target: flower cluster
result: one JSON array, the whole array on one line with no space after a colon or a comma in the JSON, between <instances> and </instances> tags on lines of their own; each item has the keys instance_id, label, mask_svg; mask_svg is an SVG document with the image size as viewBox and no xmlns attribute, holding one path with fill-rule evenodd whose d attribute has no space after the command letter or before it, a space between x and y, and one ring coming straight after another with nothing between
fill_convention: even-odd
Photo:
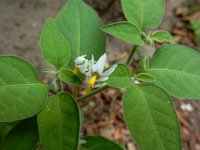
<instances>
[{"instance_id":1,"label":"flower cluster","mask_svg":"<svg viewBox=\"0 0 200 150\"><path fill-rule=\"evenodd\" d=\"M106 54L103 54L96 63L94 60L93 54L91 60L85 59L86 55L80 56L75 59L75 67L73 71L74 74L78 74L79 71L84 74L86 75L86 81L88 86L87 87L87 92L90 92L92 89L93 88L101 87L105 85L106 85L106 83L105 81L109 78L108 76L114 71L117 66L118 65L114 65L108 69L104 72L104 68L106 61Z\"/></svg>"}]
</instances>

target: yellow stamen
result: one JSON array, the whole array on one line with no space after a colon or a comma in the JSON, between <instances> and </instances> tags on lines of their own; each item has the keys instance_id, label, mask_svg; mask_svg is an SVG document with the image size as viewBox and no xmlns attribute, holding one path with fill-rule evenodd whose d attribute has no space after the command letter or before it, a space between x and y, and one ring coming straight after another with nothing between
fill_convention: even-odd
<instances>
[{"instance_id":1,"label":"yellow stamen","mask_svg":"<svg viewBox=\"0 0 200 150\"><path fill-rule=\"evenodd\" d=\"M79 69L80 68L76 67L73 69L73 74L77 75L79 71Z\"/></svg>"},{"instance_id":2,"label":"yellow stamen","mask_svg":"<svg viewBox=\"0 0 200 150\"><path fill-rule=\"evenodd\" d=\"M87 94L91 92L92 90L92 88L89 84L86 89L86 92Z\"/></svg>"},{"instance_id":3,"label":"yellow stamen","mask_svg":"<svg viewBox=\"0 0 200 150\"><path fill-rule=\"evenodd\" d=\"M88 82L88 84L90 87L94 87L93 86L98 78L100 77L98 73L94 73Z\"/></svg>"},{"instance_id":4,"label":"yellow stamen","mask_svg":"<svg viewBox=\"0 0 200 150\"><path fill-rule=\"evenodd\" d=\"M88 82L88 87L87 85L86 92L87 94L91 92L94 84L95 84L96 80L100 78L99 74L98 73L94 73Z\"/></svg>"}]
</instances>

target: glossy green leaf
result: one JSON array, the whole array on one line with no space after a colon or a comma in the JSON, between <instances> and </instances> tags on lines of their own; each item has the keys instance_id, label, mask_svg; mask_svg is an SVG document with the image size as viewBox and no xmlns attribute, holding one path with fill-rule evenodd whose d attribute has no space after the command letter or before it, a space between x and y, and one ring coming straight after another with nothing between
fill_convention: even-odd
<instances>
[{"instance_id":1,"label":"glossy green leaf","mask_svg":"<svg viewBox=\"0 0 200 150\"><path fill-rule=\"evenodd\" d=\"M21 120L35 115L36 114L41 111L41 110L44 106L46 102L46 98L48 90L48 86L45 84L43 84L41 80L40 80L34 67L23 59L13 56L1 56L0 59L0 122L12 122L17 120Z\"/></svg>"},{"instance_id":2,"label":"glossy green leaf","mask_svg":"<svg viewBox=\"0 0 200 150\"><path fill-rule=\"evenodd\" d=\"M107 85L112 87L119 88L125 88L129 87L132 83L131 74L131 72L128 66L123 64L118 64L118 65L113 73L110 75L108 80L106 80Z\"/></svg>"},{"instance_id":3,"label":"glossy green leaf","mask_svg":"<svg viewBox=\"0 0 200 150\"><path fill-rule=\"evenodd\" d=\"M128 127L131 133L135 139L141 150L180 150L182 149L179 123L177 118L174 106L171 98L163 89L156 85L152 84L142 84L140 85L134 85L126 91L123 100L123 108L125 120Z\"/></svg>"},{"instance_id":4,"label":"glossy green leaf","mask_svg":"<svg viewBox=\"0 0 200 150\"><path fill-rule=\"evenodd\" d=\"M69 45L67 41L62 34L57 28L52 19L48 19L43 30L41 34L40 43L40 47L42 51L42 53L45 59L48 64L57 68L62 68L66 66L69 60L70 56L70 50Z\"/></svg>"},{"instance_id":5,"label":"glossy green leaf","mask_svg":"<svg viewBox=\"0 0 200 150\"><path fill-rule=\"evenodd\" d=\"M60 94L53 96L49 97L48 103L45 109L39 114L38 119L38 123L40 136L43 144L44 144L45 150L76 150L78 145L80 128L80 121L78 105L73 97L66 93L60 93Z\"/></svg>"},{"instance_id":6,"label":"glossy green leaf","mask_svg":"<svg viewBox=\"0 0 200 150\"><path fill-rule=\"evenodd\" d=\"M13 150L13 147L16 150L33 150L37 142L39 136L37 126L37 121L35 116L34 118L32 118L24 120L20 123L13 129L12 129L6 137L4 141L4 150Z\"/></svg>"},{"instance_id":7,"label":"glossy green leaf","mask_svg":"<svg viewBox=\"0 0 200 150\"><path fill-rule=\"evenodd\" d=\"M62 9L56 19L56 24L58 28L69 42L71 53L69 65L72 69L74 66L74 61L77 56L83 55L87 54L89 58L93 54L96 60L98 58L105 53L105 36L103 32L99 29L102 25L102 22L96 12L81 0L69 0L69 1Z\"/></svg>"},{"instance_id":8,"label":"glossy green leaf","mask_svg":"<svg viewBox=\"0 0 200 150\"><path fill-rule=\"evenodd\" d=\"M94 137L88 136L90 137L86 137L84 140L86 141L86 143L82 145L82 147L88 150L104 150L102 149L107 150L123 150L119 145L103 137L99 136Z\"/></svg>"},{"instance_id":9,"label":"glossy green leaf","mask_svg":"<svg viewBox=\"0 0 200 150\"><path fill-rule=\"evenodd\" d=\"M174 43L174 40L172 36L169 32L160 30L155 32L154 32L151 37L151 39L155 40L153 41L161 42L165 42Z\"/></svg>"},{"instance_id":10,"label":"glossy green leaf","mask_svg":"<svg viewBox=\"0 0 200 150\"><path fill-rule=\"evenodd\" d=\"M137 74L135 78L137 78L135 79L141 81L146 82L154 82L155 80L153 76L147 73L140 73L138 74Z\"/></svg>"},{"instance_id":11,"label":"glossy green leaf","mask_svg":"<svg viewBox=\"0 0 200 150\"><path fill-rule=\"evenodd\" d=\"M134 25L128 22L120 22L116 23L107 25L101 27L101 30L118 38L133 44L140 45L144 45L144 41L141 38L141 33L139 29Z\"/></svg>"},{"instance_id":12,"label":"glossy green leaf","mask_svg":"<svg viewBox=\"0 0 200 150\"><path fill-rule=\"evenodd\" d=\"M59 74L59 78L66 83L68 83L76 85L81 85L82 83L78 76L74 75L74 73L69 69L64 69L62 70L61 70Z\"/></svg>"},{"instance_id":13,"label":"glossy green leaf","mask_svg":"<svg viewBox=\"0 0 200 150\"><path fill-rule=\"evenodd\" d=\"M161 21L163 17L164 11L164 0L121 0L122 6L123 11L128 21L132 23L141 29L144 28L151 28L155 27L160 24Z\"/></svg>"},{"instance_id":14,"label":"glossy green leaf","mask_svg":"<svg viewBox=\"0 0 200 150\"><path fill-rule=\"evenodd\" d=\"M200 85L199 87L200 79L200 54L192 49L181 45L170 44L172 45L169 45L163 46L158 49L157 50L150 64L150 68L147 72L153 76L154 76L156 82L163 87L172 95L176 97L186 98L191 99L200 99Z\"/></svg>"}]
</instances>

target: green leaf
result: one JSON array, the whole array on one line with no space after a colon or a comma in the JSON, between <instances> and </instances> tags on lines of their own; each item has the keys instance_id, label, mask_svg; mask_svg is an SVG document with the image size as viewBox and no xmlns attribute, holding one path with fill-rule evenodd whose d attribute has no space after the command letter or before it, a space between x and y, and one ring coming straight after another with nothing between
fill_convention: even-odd
<instances>
[{"instance_id":1,"label":"green leaf","mask_svg":"<svg viewBox=\"0 0 200 150\"><path fill-rule=\"evenodd\" d=\"M62 68L66 66L69 60L70 56L70 50L69 45L67 41L62 34L57 28L52 19L48 19L43 30L41 34L40 43L40 47L42 51L42 53L47 63L51 66L53 66L57 68Z\"/></svg>"},{"instance_id":2,"label":"green leaf","mask_svg":"<svg viewBox=\"0 0 200 150\"><path fill-rule=\"evenodd\" d=\"M154 76L156 83L160 85L166 89L170 94L176 97L192 99L200 99L200 85L199 87L200 79L200 68L199 70L200 62L200 54L192 49L181 45L170 44L172 45L168 45L160 47L156 52L150 64L150 68L147 72L153 76Z\"/></svg>"},{"instance_id":3,"label":"green leaf","mask_svg":"<svg viewBox=\"0 0 200 150\"><path fill-rule=\"evenodd\" d=\"M131 72L128 66L123 64L118 64L118 65L113 73L110 75L108 80L106 80L107 85L112 87L119 88L125 88L129 87L132 83L131 74Z\"/></svg>"},{"instance_id":4,"label":"green leaf","mask_svg":"<svg viewBox=\"0 0 200 150\"><path fill-rule=\"evenodd\" d=\"M27 119L18 124L14 129L12 129L6 137L4 143L4 150L13 150L13 147L16 150L32 150L35 146L37 142L39 134L38 133L37 125L37 121L35 117L33 118Z\"/></svg>"},{"instance_id":5,"label":"green leaf","mask_svg":"<svg viewBox=\"0 0 200 150\"><path fill-rule=\"evenodd\" d=\"M112 24L102 26L101 29L101 30L118 38L131 43L132 44L140 45L144 45L144 41L141 38L141 33L139 29L134 25L128 22L120 22Z\"/></svg>"},{"instance_id":6,"label":"green leaf","mask_svg":"<svg viewBox=\"0 0 200 150\"><path fill-rule=\"evenodd\" d=\"M169 32L161 30L155 32L151 35L151 39L155 40L153 41L161 42L165 42L174 43L174 40L172 36Z\"/></svg>"},{"instance_id":7,"label":"green leaf","mask_svg":"<svg viewBox=\"0 0 200 150\"><path fill-rule=\"evenodd\" d=\"M83 140L86 140L86 143L82 145L82 147L87 149L88 150L104 150L102 149L107 150L123 150L119 145L103 137L99 136L94 137L88 136L90 137L87 137Z\"/></svg>"},{"instance_id":8,"label":"green leaf","mask_svg":"<svg viewBox=\"0 0 200 150\"><path fill-rule=\"evenodd\" d=\"M76 150L78 145L80 128L80 124L79 109L75 99L68 94L66 93L60 93L60 94L53 96L49 97L48 103L45 109L39 114L38 119L39 132L43 145L44 143L45 150Z\"/></svg>"},{"instance_id":9,"label":"green leaf","mask_svg":"<svg viewBox=\"0 0 200 150\"><path fill-rule=\"evenodd\" d=\"M1 56L0 59L0 122L12 122L18 120L20 120L31 117L35 115L42 110L46 102L46 99L48 90L48 86L45 84L43 84L41 80L40 80L34 67L23 59L13 56Z\"/></svg>"},{"instance_id":10,"label":"green leaf","mask_svg":"<svg viewBox=\"0 0 200 150\"><path fill-rule=\"evenodd\" d=\"M141 68L139 69L146 70L149 68L149 58L146 56L143 57L143 58L138 61L138 66Z\"/></svg>"},{"instance_id":11,"label":"green leaf","mask_svg":"<svg viewBox=\"0 0 200 150\"><path fill-rule=\"evenodd\" d=\"M45 69L42 71L48 74L52 74L54 75L58 74L59 71L50 69Z\"/></svg>"},{"instance_id":12,"label":"green leaf","mask_svg":"<svg viewBox=\"0 0 200 150\"><path fill-rule=\"evenodd\" d=\"M180 150L182 149L179 123L177 118L174 106L171 98L163 89L156 85L152 84L142 84L140 85L134 85L126 91L123 101L123 108L125 120L128 127L131 133L134 137L141 150Z\"/></svg>"},{"instance_id":13,"label":"green leaf","mask_svg":"<svg viewBox=\"0 0 200 150\"><path fill-rule=\"evenodd\" d=\"M3 143L4 139L9 132L11 130L20 122L18 121L14 122L6 123L1 122L0 125L0 149L3 149Z\"/></svg>"},{"instance_id":14,"label":"green leaf","mask_svg":"<svg viewBox=\"0 0 200 150\"><path fill-rule=\"evenodd\" d=\"M140 81L147 82L155 82L155 80L153 76L147 73L140 73L136 75L136 79Z\"/></svg>"},{"instance_id":15,"label":"green leaf","mask_svg":"<svg viewBox=\"0 0 200 150\"><path fill-rule=\"evenodd\" d=\"M122 6L123 11L128 21L132 23L141 29L145 28L153 28L160 24L164 14L164 0L121 0Z\"/></svg>"},{"instance_id":16,"label":"green leaf","mask_svg":"<svg viewBox=\"0 0 200 150\"><path fill-rule=\"evenodd\" d=\"M81 85L82 83L82 82L79 78L78 76L74 75L74 73L69 69L64 69L60 71L59 76L60 79L65 82L68 83L76 85Z\"/></svg>"},{"instance_id":17,"label":"green leaf","mask_svg":"<svg viewBox=\"0 0 200 150\"><path fill-rule=\"evenodd\" d=\"M94 54L95 59L99 58L101 55L105 53L105 34L99 29L102 25L102 22L96 12L81 0L70 0L62 9L56 19L56 24L58 28L69 42L71 53L69 65L72 69L74 66L74 61L77 56L83 55L87 54L90 58Z\"/></svg>"},{"instance_id":18,"label":"green leaf","mask_svg":"<svg viewBox=\"0 0 200 150\"><path fill-rule=\"evenodd\" d=\"M191 27L193 30L195 34L195 39L197 42L200 41L200 19L198 20L192 20L190 21Z\"/></svg>"}]
</instances>

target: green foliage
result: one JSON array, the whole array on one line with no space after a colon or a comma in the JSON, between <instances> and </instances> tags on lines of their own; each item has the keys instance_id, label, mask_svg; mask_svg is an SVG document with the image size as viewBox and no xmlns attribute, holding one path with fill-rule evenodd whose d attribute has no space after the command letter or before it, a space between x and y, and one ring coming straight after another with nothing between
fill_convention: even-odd
<instances>
[{"instance_id":1,"label":"green foliage","mask_svg":"<svg viewBox=\"0 0 200 150\"><path fill-rule=\"evenodd\" d=\"M150 64L150 68L147 72L152 75L155 79L157 83L163 87L172 95L176 97L186 98L193 99L200 99L200 85L199 87L200 79L200 72L198 68L199 68L200 62L200 54L192 49L181 45L175 45L171 44L173 45L168 45L158 48Z\"/></svg>"},{"instance_id":2,"label":"green foliage","mask_svg":"<svg viewBox=\"0 0 200 150\"><path fill-rule=\"evenodd\" d=\"M68 83L76 85L81 85L82 83L82 82L79 78L78 76L74 75L72 71L69 69L62 69L59 74L59 78L66 83Z\"/></svg>"},{"instance_id":3,"label":"green foliage","mask_svg":"<svg viewBox=\"0 0 200 150\"><path fill-rule=\"evenodd\" d=\"M160 24L164 14L164 0L121 0L122 6L123 11L128 21L132 23L141 29L145 28L146 29L153 28Z\"/></svg>"},{"instance_id":4,"label":"green foliage","mask_svg":"<svg viewBox=\"0 0 200 150\"><path fill-rule=\"evenodd\" d=\"M35 146L38 139L39 133L38 135L37 122L36 117L32 118L30 118L25 120L20 123L13 129L12 129L6 137L4 141L4 150L13 150L13 147L16 150L33 150Z\"/></svg>"},{"instance_id":5,"label":"green foliage","mask_svg":"<svg viewBox=\"0 0 200 150\"><path fill-rule=\"evenodd\" d=\"M131 133L134 137L141 150L181 150L182 146L181 144L180 129L179 124L173 104L171 98L163 89L156 85L152 84L141 84L139 85L134 85L127 90L124 96L123 101L123 108L125 120L128 127Z\"/></svg>"},{"instance_id":6,"label":"green foliage","mask_svg":"<svg viewBox=\"0 0 200 150\"><path fill-rule=\"evenodd\" d=\"M110 150L123 150L119 145L103 137L99 136L94 137L88 136L90 137L86 137L84 140L87 142L83 144L82 147L88 150L103 150L101 149Z\"/></svg>"},{"instance_id":7,"label":"green foliage","mask_svg":"<svg viewBox=\"0 0 200 150\"><path fill-rule=\"evenodd\" d=\"M135 79L140 81L147 82L154 82L155 80L153 76L147 73L140 73L136 75Z\"/></svg>"},{"instance_id":8,"label":"green foliage","mask_svg":"<svg viewBox=\"0 0 200 150\"><path fill-rule=\"evenodd\" d=\"M128 21L114 23L102 26L102 22L97 13L82 0L69 0L59 13L55 20L48 19L41 34L40 45L42 53L47 63L56 68L50 69L45 69L44 72L51 75L52 86L48 94L49 86L45 84L40 80L34 67L23 59L13 56L0 56L0 149L7 150L31 150L36 148L36 142L40 143L47 150L75 150L79 149L84 150L123 150L120 146L103 137L86 137L79 141L81 124L80 121L79 106L76 102L80 102L110 87L126 89L123 100L123 109L125 121L129 130L135 139L141 150L181 150L181 140L180 127L170 95L177 97L192 99L200 99L200 68L200 54L191 49L184 46L172 44L162 46L158 48L151 61L147 56L138 61L132 69L130 65L134 57L136 50L140 50L139 46L147 44L154 46L154 41L173 43L173 38L168 32L160 30L153 32L145 30L156 27L162 19L164 8L164 0L121 0L124 13ZM135 45L130 53L126 64L121 64L115 65L111 68L105 69L106 60L105 47L105 36L102 31ZM78 89L84 89L87 94L79 97ZM48 99L46 95L51 95ZM73 91L69 88L74 87ZM70 94L64 91L68 90ZM76 65L76 69L72 70Z\"/></svg>"},{"instance_id":9,"label":"green foliage","mask_svg":"<svg viewBox=\"0 0 200 150\"><path fill-rule=\"evenodd\" d=\"M0 126L0 149L3 149L3 143L4 139L9 132L11 130L20 122L18 121L14 122L8 123L2 123L1 121Z\"/></svg>"},{"instance_id":10,"label":"green foliage","mask_svg":"<svg viewBox=\"0 0 200 150\"><path fill-rule=\"evenodd\" d=\"M127 22L123 21L125 22L120 22L112 24L106 25L101 27L101 30L123 40L129 42L133 44L140 45L144 45L144 41L141 38L141 33L139 29L134 25L128 22Z\"/></svg>"},{"instance_id":11,"label":"green foliage","mask_svg":"<svg viewBox=\"0 0 200 150\"><path fill-rule=\"evenodd\" d=\"M155 40L153 41L161 42L165 42L174 43L174 40L172 36L169 32L161 30L159 30L155 32L151 35L151 39Z\"/></svg>"},{"instance_id":12,"label":"green foliage","mask_svg":"<svg viewBox=\"0 0 200 150\"><path fill-rule=\"evenodd\" d=\"M69 1L62 9L58 15L55 21L56 24L58 28L69 42L70 48L71 48L71 52L69 65L72 69L74 66L74 61L77 56L83 55L87 54L89 56L94 55L95 59L99 58L104 52L105 54L105 36L103 32L99 29L102 25L102 21L101 20L95 11L81 0L69 0Z\"/></svg>"},{"instance_id":13,"label":"green foliage","mask_svg":"<svg viewBox=\"0 0 200 150\"><path fill-rule=\"evenodd\" d=\"M147 70L149 67L149 58L146 56L143 57L143 58L138 61L138 67L143 70Z\"/></svg>"},{"instance_id":14,"label":"green foliage","mask_svg":"<svg viewBox=\"0 0 200 150\"><path fill-rule=\"evenodd\" d=\"M59 69L65 67L67 64L69 60L70 54L69 45L67 41L61 33L57 28L52 19L48 19L46 23L42 33L41 32L40 45L42 52L42 53L45 59L48 64L55 67Z\"/></svg>"},{"instance_id":15,"label":"green foliage","mask_svg":"<svg viewBox=\"0 0 200 150\"><path fill-rule=\"evenodd\" d=\"M58 70L45 69L42 71L48 74L52 74L54 75L58 74Z\"/></svg>"},{"instance_id":16,"label":"green foliage","mask_svg":"<svg viewBox=\"0 0 200 150\"><path fill-rule=\"evenodd\" d=\"M47 105L43 111L38 115L38 120L39 132L43 145L44 143L45 150L73 150L77 149L79 139L80 125L79 109L75 100L75 99L68 94L66 93L61 93L56 95L49 97Z\"/></svg>"},{"instance_id":17,"label":"green foliage","mask_svg":"<svg viewBox=\"0 0 200 150\"><path fill-rule=\"evenodd\" d=\"M129 87L132 83L131 74L131 72L128 66L124 64L118 64L118 65L114 72L110 75L108 80L106 81L109 86L117 88L125 88Z\"/></svg>"},{"instance_id":18,"label":"green foliage","mask_svg":"<svg viewBox=\"0 0 200 150\"><path fill-rule=\"evenodd\" d=\"M200 20L194 20L190 21L191 26L195 34L195 37L196 41L200 41Z\"/></svg>"},{"instance_id":19,"label":"green foliage","mask_svg":"<svg viewBox=\"0 0 200 150\"><path fill-rule=\"evenodd\" d=\"M46 102L46 98L47 94L48 86L42 83L42 81L40 80L34 67L23 59L13 56L1 56L0 59L0 98L1 96L0 103L0 122L10 122L27 118L36 115L44 106Z\"/></svg>"}]
</instances>

